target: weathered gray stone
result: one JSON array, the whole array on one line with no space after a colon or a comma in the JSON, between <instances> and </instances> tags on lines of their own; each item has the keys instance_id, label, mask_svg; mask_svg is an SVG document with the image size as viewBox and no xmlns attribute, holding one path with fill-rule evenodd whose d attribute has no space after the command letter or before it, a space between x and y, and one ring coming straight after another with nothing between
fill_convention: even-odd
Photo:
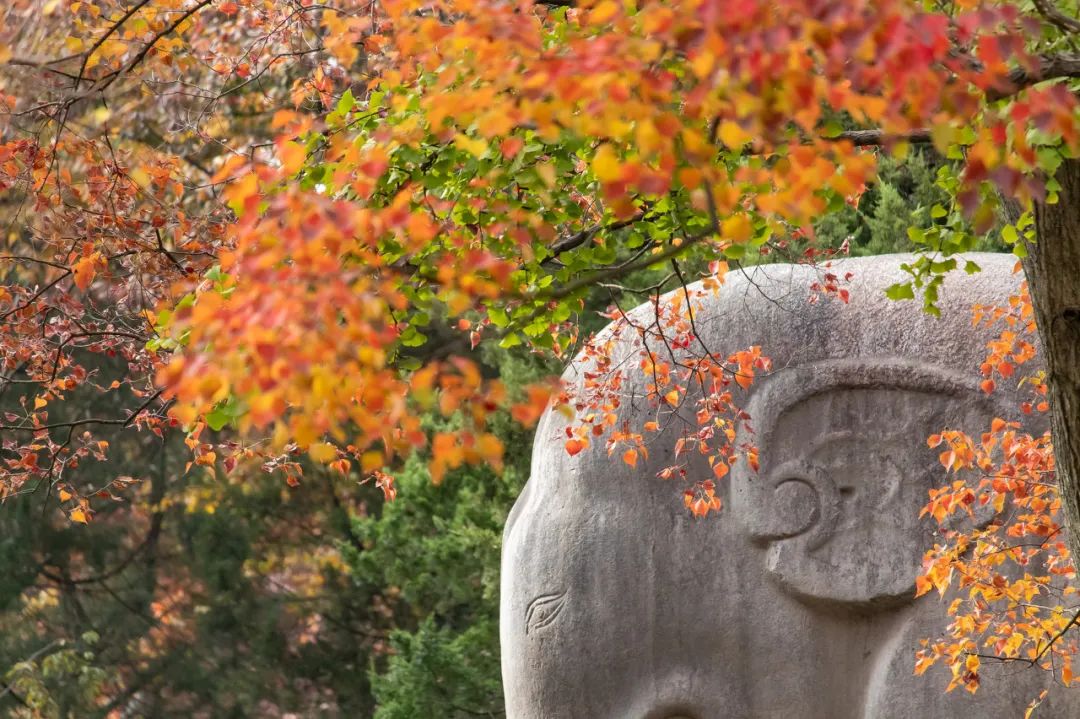
<instances>
[{"instance_id":1,"label":"weathered gray stone","mask_svg":"<svg viewBox=\"0 0 1080 719\"><path fill-rule=\"evenodd\" d=\"M947 426L980 433L994 416L1012 417L1015 404L1006 393L982 394L976 371L992 332L971 327L972 304L1001 304L1019 283L1007 256L973 255L982 273L948 278L941 294L941 319L924 314L915 303L888 301L882 289L902 279L900 255L835 262L840 273L852 272L850 305L827 299L807 303L815 270L796 266L766 266L729 274L726 286L697 316L697 326L708 347L722 354L759 344L774 363L774 373L756 381L740 400L751 416L762 465L755 474L741 461L720 485L723 514L694 520L681 504L678 485L654 478L657 470L672 463L672 443L653 442L649 460L632 468L608 457L601 444L572 457L563 449L565 418L549 411L538 428L530 481L506 524L500 625L508 719L664 719L763 718L880 719L891 717L1016 717L1051 679L1044 671L985 666L986 684L974 697L960 690L945 695L941 678L911 676L918 639L936 634L944 624L944 606L933 599L914 601L914 580L935 526L917 517L929 489L946 479L925 437ZM1059 688L1039 710L1044 717L1080 716L1080 696ZM624 402L621 417L639 427L648 417L647 402ZM573 384L582 368L578 363L564 377ZM653 316L647 305L633 313L639 320ZM642 395L644 380L624 391ZM637 352L628 339L622 352Z\"/></svg>"}]
</instances>

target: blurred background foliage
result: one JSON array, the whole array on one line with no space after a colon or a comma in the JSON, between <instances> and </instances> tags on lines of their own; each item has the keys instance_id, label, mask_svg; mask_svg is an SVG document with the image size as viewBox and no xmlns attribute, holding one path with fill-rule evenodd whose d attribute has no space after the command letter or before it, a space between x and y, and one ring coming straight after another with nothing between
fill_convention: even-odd
<instances>
[{"instance_id":1,"label":"blurred background foliage","mask_svg":"<svg viewBox=\"0 0 1080 719\"><path fill-rule=\"evenodd\" d=\"M92 717L376 717L380 719L499 717L503 715L498 646L498 584L501 532L509 509L528 477L532 434L502 415L492 427L507 448L504 472L468 466L451 472L440 484L433 484L421 456L395 469L400 499L385 504L378 489L324 468L309 467L295 488L254 468L187 468L190 454L180 441L166 442L150 434L117 433L108 464L88 462L81 469L85 483L105 487L120 474L137 480L124 495L100 509L90 525L74 524L48 511L48 499L41 490L6 502L0 510L0 708L2 716L57 719ZM903 161L882 157L880 179L854 203L818 222L816 245L854 256L911 250L910 228L931 227L933 207L947 201L940 184L949 167L915 150ZM518 348L486 348L480 358L486 374L499 377L512 390L559 370ZM585 305L583 335L605 324L599 313L615 300L627 308L641 301L640 294L598 289ZM805 250L793 241L746 262L792 260ZM109 415L112 407L71 405L66 411ZM1005 249L998 236L979 237L978 249ZM656 279L646 273L625 283L646 287ZM425 420L429 430L446 429L434 414Z\"/></svg>"}]
</instances>

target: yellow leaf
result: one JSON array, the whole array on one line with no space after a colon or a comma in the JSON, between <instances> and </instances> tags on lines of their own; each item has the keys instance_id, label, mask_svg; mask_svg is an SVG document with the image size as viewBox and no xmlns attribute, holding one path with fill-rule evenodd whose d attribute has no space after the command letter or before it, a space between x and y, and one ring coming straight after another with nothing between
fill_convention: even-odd
<instances>
[{"instance_id":1,"label":"yellow leaf","mask_svg":"<svg viewBox=\"0 0 1080 719\"><path fill-rule=\"evenodd\" d=\"M75 522L86 524L88 523L88 517L82 508L78 508L71 511L69 516L72 521Z\"/></svg>"},{"instance_id":2,"label":"yellow leaf","mask_svg":"<svg viewBox=\"0 0 1080 719\"><path fill-rule=\"evenodd\" d=\"M132 170L128 173L128 177L136 184L145 190L151 184L151 176L146 170L140 167ZM99 111L108 109L106 108L99 108L94 114L95 119L99 122L104 122L112 113L104 114Z\"/></svg>"},{"instance_id":3,"label":"yellow leaf","mask_svg":"<svg viewBox=\"0 0 1080 719\"><path fill-rule=\"evenodd\" d=\"M732 149L736 149L741 147L748 143L753 138L736 123L730 120L726 120L720 123L719 133L719 137L725 146Z\"/></svg>"},{"instance_id":4,"label":"yellow leaf","mask_svg":"<svg viewBox=\"0 0 1080 719\"><path fill-rule=\"evenodd\" d=\"M47 405L47 400L42 397L36 397L34 403L34 409L37 410L42 408Z\"/></svg>"},{"instance_id":5,"label":"yellow leaf","mask_svg":"<svg viewBox=\"0 0 1080 719\"><path fill-rule=\"evenodd\" d=\"M73 495L65 489L60 489L58 495L59 493L59 498L61 502L65 502L69 500Z\"/></svg>"},{"instance_id":6,"label":"yellow leaf","mask_svg":"<svg viewBox=\"0 0 1080 719\"><path fill-rule=\"evenodd\" d=\"M698 53L691 62L691 68L696 76L700 79L703 79L710 74L715 66L716 58L712 52L706 49Z\"/></svg>"},{"instance_id":7,"label":"yellow leaf","mask_svg":"<svg viewBox=\"0 0 1080 719\"><path fill-rule=\"evenodd\" d=\"M608 22L618 13L619 7L617 3L612 0L603 0L593 9L589 15L590 24L597 25Z\"/></svg>"},{"instance_id":8,"label":"yellow leaf","mask_svg":"<svg viewBox=\"0 0 1080 719\"><path fill-rule=\"evenodd\" d=\"M361 457L361 471L367 475L384 466L385 462L384 454L380 451L376 450L367 450Z\"/></svg>"},{"instance_id":9,"label":"yellow leaf","mask_svg":"<svg viewBox=\"0 0 1080 719\"><path fill-rule=\"evenodd\" d=\"M608 144L603 144L598 149L592 161L592 168L594 173L599 180L603 182L612 182L621 178L622 172L622 166L613 148Z\"/></svg>"},{"instance_id":10,"label":"yellow leaf","mask_svg":"<svg viewBox=\"0 0 1080 719\"><path fill-rule=\"evenodd\" d=\"M337 451L334 445L324 442L311 445L308 451L309 456L316 462L325 463L329 462L337 457Z\"/></svg>"},{"instance_id":11,"label":"yellow leaf","mask_svg":"<svg viewBox=\"0 0 1080 719\"><path fill-rule=\"evenodd\" d=\"M538 175L548 188L554 188L556 181L556 170L554 166L551 162L546 162L535 165L535 169Z\"/></svg>"},{"instance_id":12,"label":"yellow leaf","mask_svg":"<svg viewBox=\"0 0 1080 719\"><path fill-rule=\"evenodd\" d=\"M482 157L486 152L488 148L488 144L483 140L469 137L463 134L459 134L453 139L456 146L478 158Z\"/></svg>"},{"instance_id":13,"label":"yellow leaf","mask_svg":"<svg viewBox=\"0 0 1080 719\"><path fill-rule=\"evenodd\" d=\"M752 226L748 218L743 214L738 214L724 220L721 224L721 235L723 239L738 243L748 241L752 235L753 231Z\"/></svg>"}]
</instances>

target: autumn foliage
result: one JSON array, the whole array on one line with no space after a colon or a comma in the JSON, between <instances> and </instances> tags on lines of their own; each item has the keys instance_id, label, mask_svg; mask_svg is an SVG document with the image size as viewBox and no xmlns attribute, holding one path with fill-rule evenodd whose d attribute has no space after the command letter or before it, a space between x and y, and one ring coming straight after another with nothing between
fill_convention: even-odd
<instances>
[{"instance_id":1,"label":"autumn foliage","mask_svg":"<svg viewBox=\"0 0 1080 719\"><path fill-rule=\"evenodd\" d=\"M917 589L920 595L936 588L942 595L954 589L948 611L951 621L946 639L926 641L915 662L918 674L940 661L949 666L953 675L948 689L960 686L975 692L980 684L979 669L983 661L1020 662L1054 671L1067 686L1074 680L1072 660L1079 649L1074 635L1065 636L1080 618L1076 605L1075 567L1062 533L1061 498L1053 480L1054 458L1050 434L1025 432L1022 423L997 418L977 440L953 429L929 437L928 445L941 449L940 464L957 479L932 492L923 512L942 525L942 542L927 552ZM1035 357L1035 327L1026 286L1004 307L976 307L973 322L1001 325L1000 336L988 345L988 356L982 367L984 392L993 392L996 381L1018 382L1029 396L1020 407L1026 417L1048 411L1043 371L1025 375L1023 365ZM951 525L956 517L978 518L973 529L965 532Z\"/></svg>"},{"instance_id":2,"label":"autumn foliage","mask_svg":"<svg viewBox=\"0 0 1080 719\"><path fill-rule=\"evenodd\" d=\"M342 0L324 4L262 0L13 0L0 15L0 186L8 231L0 257L0 387L4 411L0 495L50 491L69 520L82 524L133 480L122 476L100 487L78 481L80 463L108 461L104 429L186 436L190 472L256 465L295 486L311 462L395 495L394 472L409 456L423 456L434 481L467 464L500 466L505 449L489 424L501 409L530 426L553 400L573 421L562 441L570 455L600 444L614 461L636 466L673 408L690 409L697 423L672 434L677 463L659 472L696 517L722 510L716 489L735 461L757 466L756 448L738 441L739 392L770 367L767 347L704 347L694 317L701 295L722 291L727 268L767 256L816 261L830 254L814 245L814 221L858 202L884 153L902 159L915 143L929 145L949 162L939 177L950 204L932 208L933 228L909 233L920 256L891 297L921 297L932 312L942 275L959 267L955 256L998 222L1000 202L1053 198L1055 168L1078 150L1077 101L1067 81L1080 74L1080 60L1061 49L1068 18L1047 3L857 1L586 0L573 6L501 0ZM930 497L926 512L939 522L986 504L997 518L967 533L949 533L929 555L920 590L960 588L948 640L927 644L918 668L946 661L957 683L976 688L980 655L1064 663L1076 648L1062 637L1078 618L1070 610L1072 567L1060 535L1049 437L998 421L979 441L949 431L930 439L957 480ZM485 346L517 347L563 361L581 351L596 368L576 395L552 382L510 389L474 361ZM1007 323L982 370L985 390L1020 379L1034 352L1030 308L1022 296L1008 308L980 308L978 321ZM632 428L615 420L627 372L644 374L657 420ZM620 305L628 295L655 304L656 324L637 327ZM1020 256L1033 231L1028 214L1001 234ZM817 293L849 301L844 283L823 264ZM1046 410L1042 379L1024 376L1034 414ZM690 451L707 456L712 476L691 476L684 460ZM604 335L580 330L597 309L615 325ZM637 342L633 362L612 364L616 344ZM420 421L430 411L448 420L436 430ZM107 416L87 410L93 405L123 408Z\"/></svg>"}]
</instances>

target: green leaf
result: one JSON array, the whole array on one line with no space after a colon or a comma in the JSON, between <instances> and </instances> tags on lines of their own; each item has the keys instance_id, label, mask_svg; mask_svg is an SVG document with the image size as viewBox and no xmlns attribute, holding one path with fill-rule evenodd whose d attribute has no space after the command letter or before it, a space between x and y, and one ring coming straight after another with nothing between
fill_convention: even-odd
<instances>
[{"instance_id":1,"label":"green leaf","mask_svg":"<svg viewBox=\"0 0 1080 719\"><path fill-rule=\"evenodd\" d=\"M938 275L954 270L957 266L957 262L955 258L950 258L948 259L939 261L931 262L930 267L930 273Z\"/></svg>"},{"instance_id":2,"label":"green leaf","mask_svg":"<svg viewBox=\"0 0 1080 719\"><path fill-rule=\"evenodd\" d=\"M888 298L894 300L909 300L915 297L914 291L911 283L897 283L887 288L885 291Z\"/></svg>"},{"instance_id":3,"label":"green leaf","mask_svg":"<svg viewBox=\"0 0 1080 719\"><path fill-rule=\"evenodd\" d=\"M505 327L509 325L509 318L504 307L488 307L488 317L493 325L500 328Z\"/></svg>"},{"instance_id":4,"label":"green leaf","mask_svg":"<svg viewBox=\"0 0 1080 719\"><path fill-rule=\"evenodd\" d=\"M844 130L844 126L835 120L829 120L824 125L821 131L821 135L826 138L834 138L839 136Z\"/></svg>"},{"instance_id":5,"label":"green leaf","mask_svg":"<svg viewBox=\"0 0 1080 719\"><path fill-rule=\"evenodd\" d=\"M355 99L351 92L351 88L348 88L342 95L336 107L336 112L342 115L344 115L351 111L355 105Z\"/></svg>"},{"instance_id":6,"label":"green leaf","mask_svg":"<svg viewBox=\"0 0 1080 719\"><path fill-rule=\"evenodd\" d=\"M219 431L229 423L231 417L224 412L222 408L217 408L206 414L205 419L208 427L214 431Z\"/></svg>"},{"instance_id":7,"label":"green leaf","mask_svg":"<svg viewBox=\"0 0 1080 719\"><path fill-rule=\"evenodd\" d=\"M1004 226L1001 232L1002 238L1007 244L1015 244L1018 240L1018 234L1016 229L1012 224Z\"/></svg>"},{"instance_id":8,"label":"green leaf","mask_svg":"<svg viewBox=\"0 0 1080 719\"><path fill-rule=\"evenodd\" d=\"M403 346L408 347L418 347L423 345L426 341L427 337L412 326L408 326L401 334L400 341Z\"/></svg>"},{"instance_id":9,"label":"green leaf","mask_svg":"<svg viewBox=\"0 0 1080 719\"><path fill-rule=\"evenodd\" d=\"M723 253L726 258L734 260L740 260L744 258L746 254L746 245L741 243L736 244L731 244L723 250Z\"/></svg>"}]
</instances>

